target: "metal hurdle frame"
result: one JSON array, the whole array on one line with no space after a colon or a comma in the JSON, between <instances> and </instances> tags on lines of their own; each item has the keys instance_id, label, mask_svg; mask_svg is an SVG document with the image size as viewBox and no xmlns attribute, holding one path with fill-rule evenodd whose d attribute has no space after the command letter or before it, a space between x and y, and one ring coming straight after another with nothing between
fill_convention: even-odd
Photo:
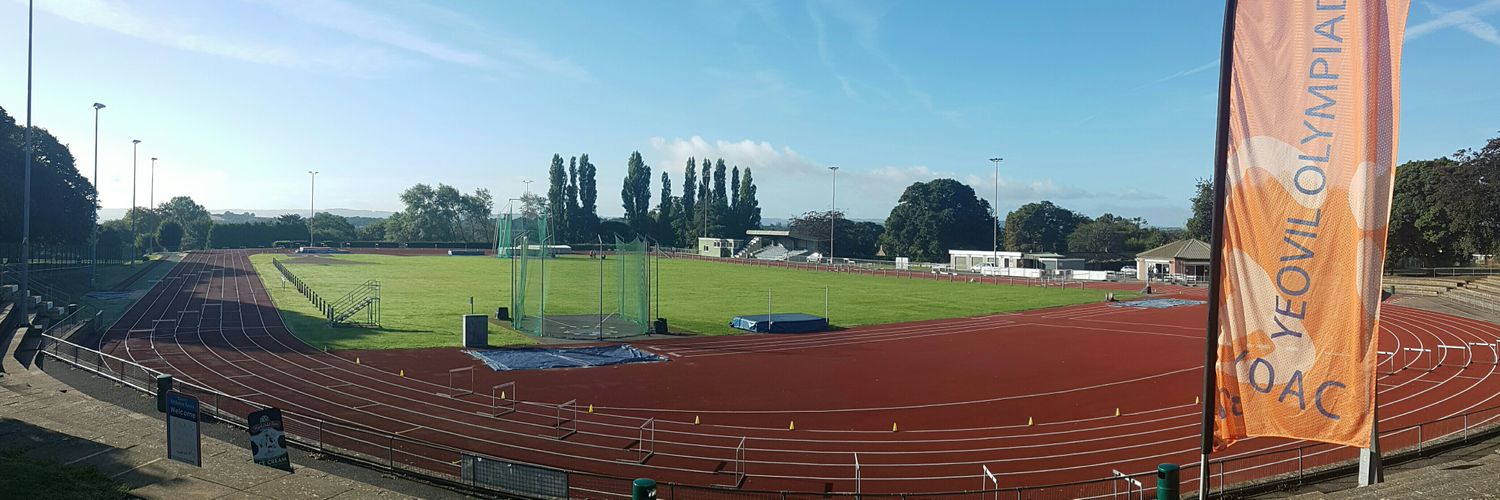
<instances>
[{"instance_id":1,"label":"metal hurdle frame","mask_svg":"<svg viewBox=\"0 0 1500 500\"><path fill-rule=\"evenodd\" d=\"M745 481L747 476L745 463L747 438L742 436L734 450L734 455L730 461L734 468L732 472L732 478L730 484L718 485L724 487L738 489L742 486Z\"/></svg>"},{"instance_id":2,"label":"metal hurdle frame","mask_svg":"<svg viewBox=\"0 0 1500 500\"><path fill-rule=\"evenodd\" d=\"M649 418L638 427L637 456L637 463L644 464L654 455L655 431L655 418Z\"/></svg>"},{"instance_id":3,"label":"metal hurdle frame","mask_svg":"<svg viewBox=\"0 0 1500 500\"><path fill-rule=\"evenodd\" d=\"M1497 339L1494 344L1483 342L1468 342L1467 344L1471 349L1474 347L1485 347L1492 351L1492 355L1493 355L1489 364L1494 365L1500 365L1500 348L1496 348L1500 345L1500 339ZM1473 359L1472 349L1470 355L1470 362L1472 365Z\"/></svg>"},{"instance_id":4,"label":"metal hurdle frame","mask_svg":"<svg viewBox=\"0 0 1500 500\"><path fill-rule=\"evenodd\" d=\"M499 417L516 411L516 403L518 399L515 382L511 381L493 386L491 390L492 417Z\"/></svg>"},{"instance_id":5,"label":"metal hurdle frame","mask_svg":"<svg viewBox=\"0 0 1500 500\"><path fill-rule=\"evenodd\" d=\"M1410 347L1406 347L1402 349L1402 369L1412 368L1430 372L1436 368L1432 355L1432 349L1426 348ZM1417 368L1412 365L1407 363L1407 353L1416 351L1418 359L1422 358L1424 354L1427 356L1428 362L1426 368Z\"/></svg>"},{"instance_id":6,"label":"metal hurdle frame","mask_svg":"<svg viewBox=\"0 0 1500 500\"><path fill-rule=\"evenodd\" d=\"M1385 374L1389 376L1397 373L1399 369L1396 365L1396 353L1392 351L1377 351L1377 356L1384 357L1384 360L1377 360L1377 372L1380 365L1389 362L1390 364L1390 368Z\"/></svg>"},{"instance_id":7,"label":"metal hurdle frame","mask_svg":"<svg viewBox=\"0 0 1500 500\"><path fill-rule=\"evenodd\" d=\"M854 473L855 491L856 497L862 494L862 471L857 452L853 453L854 465Z\"/></svg>"},{"instance_id":8,"label":"metal hurdle frame","mask_svg":"<svg viewBox=\"0 0 1500 500\"><path fill-rule=\"evenodd\" d=\"M1439 367L1443 366L1447 360L1448 351L1453 350L1463 350L1466 357L1465 361L1461 367L1468 367L1472 362L1472 355L1467 345L1452 345L1438 344L1437 348L1440 354L1437 361L1436 366Z\"/></svg>"},{"instance_id":9,"label":"metal hurdle frame","mask_svg":"<svg viewBox=\"0 0 1500 500\"><path fill-rule=\"evenodd\" d=\"M981 464L981 482L982 480L980 491L982 492L988 489L993 489L994 493L994 499L998 500L1000 487L999 487L997 478L987 466L988 465Z\"/></svg>"},{"instance_id":10,"label":"metal hurdle frame","mask_svg":"<svg viewBox=\"0 0 1500 500\"><path fill-rule=\"evenodd\" d=\"M577 433L577 420L578 410L576 398L556 405L556 430L558 434L555 439L564 440ZM571 412L568 419L564 419L564 414Z\"/></svg>"},{"instance_id":11,"label":"metal hurdle frame","mask_svg":"<svg viewBox=\"0 0 1500 500\"><path fill-rule=\"evenodd\" d=\"M474 394L474 390L475 376L473 366L468 367L451 369L448 372L448 397L457 398L465 395ZM469 377L468 388L465 390L458 390L454 383L457 375L464 371L468 371Z\"/></svg>"},{"instance_id":12,"label":"metal hurdle frame","mask_svg":"<svg viewBox=\"0 0 1500 500\"><path fill-rule=\"evenodd\" d=\"M1126 498L1128 500L1132 497L1132 487L1134 488L1138 499L1144 500L1144 491L1143 484L1139 481L1117 470L1112 470L1112 475L1116 481L1111 481L1114 489L1111 499L1118 497L1118 489L1119 481L1125 481L1127 485Z\"/></svg>"}]
</instances>

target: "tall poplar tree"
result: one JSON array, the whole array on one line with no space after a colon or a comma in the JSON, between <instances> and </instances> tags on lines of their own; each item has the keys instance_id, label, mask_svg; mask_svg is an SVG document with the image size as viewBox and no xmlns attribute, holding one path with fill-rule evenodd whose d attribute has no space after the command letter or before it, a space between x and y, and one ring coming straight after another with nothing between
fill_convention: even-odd
<instances>
[{"instance_id":1,"label":"tall poplar tree","mask_svg":"<svg viewBox=\"0 0 1500 500\"><path fill-rule=\"evenodd\" d=\"M683 194L679 202L681 210L677 214L677 219L674 225L677 231L679 241L685 243L692 243L696 241L692 238L695 234L693 220L696 212L698 191L697 187L698 181L696 159L691 157L687 159L683 177Z\"/></svg>"},{"instance_id":2,"label":"tall poplar tree","mask_svg":"<svg viewBox=\"0 0 1500 500\"><path fill-rule=\"evenodd\" d=\"M660 245L675 247L675 232L674 223L676 219L674 211L675 200L672 195L672 188L669 174L664 170L661 174L661 189L656 222L656 237Z\"/></svg>"},{"instance_id":3,"label":"tall poplar tree","mask_svg":"<svg viewBox=\"0 0 1500 500\"><path fill-rule=\"evenodd\" d=\"M581 226L574 231L586 240L592 238L598 233L599 221L597 202L598 193L597 184L597 167L589 161L587 152L579 155L579 206Z\"/></svg>"},{"instance_id":4,"label":"tall poplar tree","mask_svg":"<svg viewBox=\"0 0 1500 500\"><path fill-rule=\"evenodd\" d=\"M583 226L582 222L583 216L579 201L579 194L577 157L572 157L569 162L568 173L568 183L566 187L566 202L568 218L566 228L569 232L565 236L565 241L574 242L582 241L586 239L585 235L580 232Z\"/></svg>"},{"instance_id":5,"label":"tall poplar tree","mask_svg":"<svg viewBox=\"0 0 1500 500\"><path fill-rule=\"evenodd\" d=\"M758 190L754 183L751 169L747 166L741 179L741 185L737 192L739 197L736 203L736 210L742 218L743 228L748 229L759 229L761 225L761 212L756 195Z\"/></svg>"},{"instance_id":6,"label":"tall poplar tree","mask_svg":"<svg viewBox=\"0 0 1500 500\"><path fill-rule=\"evenodd\" d=\"M627 166L627 173L623 183L621 194L626 221L634 232L638 234L651 234L651 220L648 214L651 195L650 191L651 169L645 163L638 151L634 151L629 158Z\"/></svg>"},{"instance_id":7,"label":"tall poplar tree","mask_svg":"<svg viewBox=\"0 0 1500 500\"><path fill-rule=\"evenodd\" d=\"M567 216L566 193L567 175L562 157L555 153L552 159L549 171L549 187L547 196L549 217L552 229L550 233L554 242L560 242L567 236Z\"/></svg>"}]
</instances>

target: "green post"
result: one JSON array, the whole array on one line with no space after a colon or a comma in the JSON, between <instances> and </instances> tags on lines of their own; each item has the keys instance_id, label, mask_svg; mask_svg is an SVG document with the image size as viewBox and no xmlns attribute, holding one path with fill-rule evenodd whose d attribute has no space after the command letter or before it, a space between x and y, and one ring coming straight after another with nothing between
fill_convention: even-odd
<instances>
[{"instance_id":1,"label":"green post","mask_svg":"<svg viewBox=\"0 0 1500 500\"><path fill-rule=\"evenodd\" d=\"M1156 487L1158 500L1178 500L1180 497L1180 469L1178 465L1169 463L1163 463L1158 466Z\"/></svg>"},{"instance_id":2,"label":"green post","mask_svg":"<svg viewBox=\"0 0 1500 500\"><path fill-rule=\"evenodd\" d=\"M173 376L169 374L161 374L156 376L156 384L157 388L156 395L156 404L158 412L167 413L167 394L173 390Z\"/></svg>"},{"instance_id":3,"label":"green post","mask_svg":"<svg viewBox=\"0 0 1500 500\"><path fill-rule=\"evenodd\" d=\"M632 486L632 500L650 500L656 498L656 482L648 478L638 478L633 481Z\"/></svg>"}]
</instances>

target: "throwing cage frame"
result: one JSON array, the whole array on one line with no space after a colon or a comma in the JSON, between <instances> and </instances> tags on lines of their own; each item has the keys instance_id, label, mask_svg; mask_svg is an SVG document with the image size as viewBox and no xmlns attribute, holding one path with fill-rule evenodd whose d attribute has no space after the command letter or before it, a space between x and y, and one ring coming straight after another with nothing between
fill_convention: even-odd
<instances>
[{"instance_id":1,"label":"throwing cage frame","mask_svg":"<svg viewBox=\"0 0 1500 500\"><path fill-rule=\"evenodd\" d=\"M573 274L565 281L558 283L548 268L549 260L579 260L580 256L554 257L544 238L541 245L530 244L531 233L519 235L514 249L512 291L512 325L517 330L534 336L583 340L599 340L634 337L649 334L651 327L651 269L647 243L638 237L627 241L616 238L613 251L605 252L602 238L599 252L589 256L597 261L597 279L579 279ZM596 298L558 302L548 300L554 291L560 289L577 290L597 286Z\"/></svg>"}]
</instances>

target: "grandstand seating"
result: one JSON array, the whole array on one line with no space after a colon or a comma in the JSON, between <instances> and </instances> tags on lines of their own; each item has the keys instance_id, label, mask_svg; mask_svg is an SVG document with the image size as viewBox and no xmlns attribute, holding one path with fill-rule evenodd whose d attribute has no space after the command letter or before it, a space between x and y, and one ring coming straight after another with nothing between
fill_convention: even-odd
<instances>
[{"instance_id":1,"label":"grandstand seating","mask_svg":"<svg viewBox=\"0 0 1500 500\"><path fill-rule=\"evenodd\" d=\"M1494 312L1500 312L1500 276L1491 276L1467 282L1462 287L1443 293L1442 297L1474 307Z\"/></svg>"},{"instance_id":2,"label":"grandstand seating","mask_svg":"<svg viewBox=\"0 0 1500 500\"><path fill-rule=\"evenodd\" d=\"M1395 293L1411 295L1436 296L1464 285L1465 280L1457 278L1440 278L1406 277L1386 276L1383 281L1384 287L1391 287L1395 289Z\"/></svg>"}]
</instances>

